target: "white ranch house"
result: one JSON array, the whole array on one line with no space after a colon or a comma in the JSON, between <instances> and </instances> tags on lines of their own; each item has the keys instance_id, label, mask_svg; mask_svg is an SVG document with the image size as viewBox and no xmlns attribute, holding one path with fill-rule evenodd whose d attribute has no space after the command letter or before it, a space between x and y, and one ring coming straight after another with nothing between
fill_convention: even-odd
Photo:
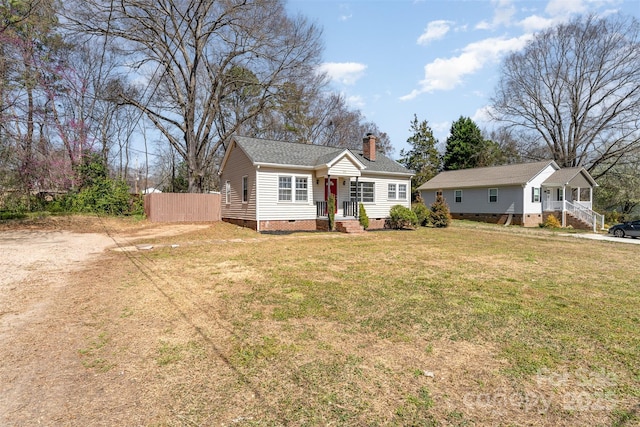
<instances>
[{"instance_id":1,"label":"white ranch house","mask_svg":"<svg viewBox=\"0 0 640 427\"><path fill-rule=\"evenodd\" d=\"M222 220L251 228L261 232L277 231L327 230L328 226L327 199L331 193L336 199L336 227L341 231L361 231L357 218L359 202L363 203L370 221L370 229L383 228L391 207L398 204L410 208L412 172L376 150L374 135L367 135L363 140L363 151L316 145L234 136L227 150L220 169Z\"/></svg>"}]
</instances>

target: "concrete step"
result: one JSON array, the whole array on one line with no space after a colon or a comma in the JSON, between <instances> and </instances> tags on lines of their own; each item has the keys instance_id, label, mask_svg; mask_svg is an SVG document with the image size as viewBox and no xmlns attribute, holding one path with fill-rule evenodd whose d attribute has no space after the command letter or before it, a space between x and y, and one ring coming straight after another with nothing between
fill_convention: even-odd
<instances>
[{"instance_id":1,"label":"concrete step","mask_svg":"<svg viewBox=\"0 0 640 427\"><path fill-rule=\"evenodd\" d=\"M336 221L336 230L345 233L353 234L362 233L366 232L357 220L351 220L347 221Z\"/></svg>"}]
</instances>

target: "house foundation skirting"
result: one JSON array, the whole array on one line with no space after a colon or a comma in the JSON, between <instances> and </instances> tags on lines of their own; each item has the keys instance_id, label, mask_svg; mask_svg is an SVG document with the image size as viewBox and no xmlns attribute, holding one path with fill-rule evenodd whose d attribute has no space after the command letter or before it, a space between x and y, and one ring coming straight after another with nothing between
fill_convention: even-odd
<instances>
[{"instance_id":1,"label":"house foundation skirting","mask_svg":"<svg viewBox=\"0 0 640 427\"><path fill-rule=\"evenodd\" d=\"M232 218L222 218L223 221L229 223L248 228L255 230L257 230L257 223L255 220L251 220Z\"/></svg>"},{"instance_id":2,"label":"house foundation skirting","mask_svg":"<svg viewBox=\"0 0 640 427\"><path fill-rule=\"evenodd\" d=\"M491 223L504 225L508 222L511 214L511 225L518 225L526 227L535 227L543 221L542 214L517 214L512 214L504 213L500 214L482 213L453 213L452 211L451 215L453 219L457 219L468 220Z\"/></svg>"}]
</instances>

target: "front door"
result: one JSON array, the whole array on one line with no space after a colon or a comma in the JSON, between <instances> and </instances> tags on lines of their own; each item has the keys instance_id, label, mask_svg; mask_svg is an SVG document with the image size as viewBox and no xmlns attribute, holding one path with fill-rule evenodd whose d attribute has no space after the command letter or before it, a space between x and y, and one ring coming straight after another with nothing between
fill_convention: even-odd
<instances>
[{"instance_id":1,"label":"front door","mask_svg":"<svg viewBox=\"0 0 640 427\"><path fill-rule=\"evenodd\" d=\"M338 208L337 187L337 179L328 179L328 185L325 185L325 201L327 201L328 202L329 194L333 194L334 196L334 200L336 201L335 206L335 212L333 213L337 213ZM328 208L328 204L327 205L327 210Z\"/></svg>"}]
</instances>

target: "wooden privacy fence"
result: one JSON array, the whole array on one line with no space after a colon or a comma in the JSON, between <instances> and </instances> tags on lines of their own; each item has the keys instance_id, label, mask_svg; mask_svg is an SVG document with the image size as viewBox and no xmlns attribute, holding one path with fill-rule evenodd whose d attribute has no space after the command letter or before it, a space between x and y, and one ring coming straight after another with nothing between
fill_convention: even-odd
<instances>
[{"instance_id":1,"label":"wooden privacy fence","mask_svg":"<svg viewBox=\"0 0 640 427\"><path fill-rule=\"evenodd\" d=\"M209 222L221 220L221 194L171 193L152 193L144 196L144 205L145 213L148 219L153 222Z\"/></svg>"}]
</instances>

